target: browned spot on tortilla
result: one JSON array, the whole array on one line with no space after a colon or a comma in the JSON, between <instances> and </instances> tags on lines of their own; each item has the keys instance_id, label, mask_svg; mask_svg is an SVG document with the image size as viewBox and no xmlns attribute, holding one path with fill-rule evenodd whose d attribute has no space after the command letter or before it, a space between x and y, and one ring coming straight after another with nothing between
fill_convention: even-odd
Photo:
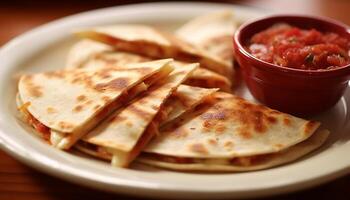
<instances>
[{"instance_id":1,"label":"browned spot on tortilla","mask_svg":"<svg viewBox=\"0 0 350 200\"><path fill-rule=\"evenodd\" d=\"M246 139L251 139L252 137L252 135L250 131L243 129L242 130L238 130L239 135Z\"/></svg>"},{"instance_id":2,"label":"browned spot on tortilla","mask_svg":"<svg viewBox=\"0 0 350 200\"><path fill-rule=\"evenodd\" d=\"M227 141L224 143L224 147L230 149L233 147L234 143L231 141Z\"/></svg>"},{"instance_id":3,"label":"browned spot on tortilla","mask_svg":"<svg viewBox=\"0 0 350 200\"><path fill-rule=\"evenodd\" d=\"M84 104L86 105L90 105L94 102L91 100L86 101Z\"/></svg>"},{"instance_id":4,"label":"browned spot on tortilla","mask_svg":"<svg viewBox=\"0 0 350 200\"><path fill-rule=\"evenodd\" d=\"M208 152L208 151L204 145L200 143L194 143L196 144L191 144L190 146L190 150L196 153L205 154L209 153Z\"/></svg>"},{"instance_id":5,"label":"browned spot on tortilla","mask_svg":"<svg viewBox=\"0 0 350 200\"><path fill-rule=\"evenodd\" d=\"M28 84L27 87L27 89L29 93L32 97L36 97L37 98L42 96L41 87L39 86L35 86L31 84Z\"/></svg>"},{"instance_id":6,"label":"browned spot on tortilla","mask_svg":"<svg viewBox=\"0 0 350 200\"><path fill-rule=\"evenodd\" d=\"M190 130L195 130L196 128L195 127L191 127Z\"/></svg>"},{"instance_id":7,"label":"browned spot on tortilla","mask_svg":"<svg viewBox=\"0 0 350 200\"><path fill-rule=\"evenodd\" d=\"M218 124L216 127L215 131L217 132L215 133L223 133L226 129L226 127L222 124Z\"/></svg>"},{"instance_id":8,"label":"browned spot on tortilla","mask_svg":"<svg viewBox=\"0 0 350 200\"><path fill-rule=\"evenodd\" d=\"M263 116L264 114L260 111L254 111L253 114L252 123L253 121L255 131L256 131L260 133L261 133L265 132L267 128L263 121Z\"/></svg>"},{"instance_id":9,"label":"browned spot on tortilla","mask_svg":"<svg viewBox=\"0 0 350 200\"><path fill-rule=\"evenodd\" d=\"M267 116L267 121L271 123L271 124L275 124L277 122L277 118L270 116L268 118Z\"/></svg>"},{"instance_id":10,"label":"browned spot on tortilla","mask_svg":"<svg viewBox=\"0 0 350 200\"><path fill-rule=\"evenodd\" d=\"M213 127L214 123L208 120L205 120L202 125L204 127L202 128L211 129L209 128Z\"/></svg>"},{"instance_id":11,"label":"browned spot on tortilla","mask_svg":"<svg viewBox=\"0 0 350 200\"><path fill-rule=\"evenodd\" d=\"M82 105L78 105L74 107L73 110L75 112L79 112L83 110L83 106Z\"/></svg>"},{"instance_id":12,"label":"browned spot on tortilla","mask_svg":"<svg viewBox=\"0 0 350 200\"><path fill-rule=\"evenodd\" d=\"M283 119L284 126L285 125L289 126L291 123L290 119L286 117Z\"/></svg>"},{"instance_id":13,"label":"browned spot on tortilla","mask_svg":"<svg viewBox=\"0 0 350 200\"><path fill-rule=\"evenodd\" d=\"M276 118L269 115L270 109L264 106L250 103L240 98L236 98L237 102L237 106L234 107L231 111L232 116L235 121L240 122L242 129L246 129L247 130L252 129L257 132L259 133L263 133L267 131L267 128L269 124L273 124L277 122Z\"/></svg>"},{"instance_id":14,"label":"browned spot on tortilla","mask_svg":"<svg viewBox=\"0 0 350 200\"><path fill-rule=\"evenodd\" d=\"M273 145L277 148L279 148L279 149L284 147L284 145L282 144L278 144L280 143Z\"/></svg>"},{"instance_id":15,"label":"browned spot on tortilla","mask_svg":"<svg viewBox=\"0 0 350 200\"><path fill-rule=\"evenodd\" d=\"M315 121L308 121L305 126L304 133L306 136L307 136L312 133L315 128L319 123Z\"/></svg>"},{"instance_id":16,"label":"browned spot on tortilla","mask_svg":"<svg viewBox=\"0 0 350 200\"><path fill-rule=\"evenodd\" d=\"M70 129L74 127L74 125L68 122L60 121L58 124L58 125L60 128L61 129Z\"/></svg>"},{"instance_id":17,"label":"browned spot on tortilla","mask_svg":"<svg viewBox=\"0 0 350 200\"><path fill-rule=\"evenodd\" d=\"M217 141L215 139L211 138L209 140L208 138L208 143L212 145L216 145L217 143Z\"/></svg>"},{"instance_id":18,"label":"browned spot on tortilla","mask_svg":"<svg viewBox=\"0 0 350 200\"><path fill-rule=\"evenodd\" d=\"M47 107L47 113L50 114L51 114L56 112L56 109L52 107Z\"/></svg>"},{"instance_id":19,"label":"browned spot on tortilla","mask_svg":"<svg viewBox=\"0 0 350 200\"><path fill-rule=\"evenodd\" d=\"M118 78L110 81L107 83L105 83L97 84L95 87L96 90L101 91L109 89L116 90L121 90L126 88L129 84L129 78L125 77L121 77L123 78Z\"/></svg>"},{"instance_id":20,"label":"browned spot on tortilla","mask_svg":"<svg viewBox=\"0 0 350 200\"><path fill-rule=\"evenodd\" d=\"M128 109L137 116L146 120L149 120L151 118L151 114L141 108L138 108L136 105L132 104L128 106Z\"/></svg>"},{"instance_id":21,"label":"browned spot on tortilla","mask_svg":"<svg viewBox=\"0 0 350 200\"><path fill-rule=\"evenodd\" d=\"M82 102L80 101L84 101L88 98L84 95L79 95L78 97L77 95L77 99L76 97L77 101Z\"/></svg>"},{"instance_id":22,"label":"browned spot on tortilla","mask_svg":"<svg viewBox=\"0 0 350 200\"><path fill-rule=\"evenodd\" d=\"M49 78L57 78L61 79L65 77L65 75L64 71L52 71L50 72L45 72L44 75Z\"/></svg>"},{"instance_id":23,"label":"browned spot on tortilla","mask_svg":"<svg viewBox=\"0 0 350 200\"><path fill-rule=\"evenodd\" d=\"M153 105L152 104L151 108L156 111L159 109L159 106Z\"/></svg>"},{"instance_id":24,"label":"browned spot on tortilla","mask_svg":"<svg viewBox=\"0 0 350 200\"><path fill-rule=\"evenodd\" d=\"M126 123L126 126L130 128L133 127L133 123L129 121L129 122Z\"/></svg>"},{"instance_id":25,"label":"browned spot on tortilla","mask_svg":"<svg viewBox=\"0 0 350 200\"><path fill-rule=\"evenodd\" d=\"M92 76L82 72L77 72L73 74L72 75L72 79L70 80L72 84L79 84L87 86L89 88L93 88L94 84L92 78Z\"/></svg>"}]
</instances>

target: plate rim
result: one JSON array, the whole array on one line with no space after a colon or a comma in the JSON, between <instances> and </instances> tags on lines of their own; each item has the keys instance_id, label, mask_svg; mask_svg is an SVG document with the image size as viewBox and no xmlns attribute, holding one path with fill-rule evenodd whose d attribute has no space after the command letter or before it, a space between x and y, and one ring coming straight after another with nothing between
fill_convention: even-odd
<instances>
[{"instance_id":1,"label":"plate rim","mask_svg":"<svg viewBox=\"0 0 350 200\"><path fill-rule=\"evenodd\" d=\"M0 125L0 147L7 153L24 163L39 170L56 177L72 182L84 185L93 188L129 194L131 192L124 190L132 188L132 192L137 191L137 194L152 197L158 196L167 197L170 193L175 194L179 197L184 198L189 197L193 198L194 194L198 198L205 198L218 197L222 198L229 197L251 197L252 192L259 195L264 196L268 195L294 191L305 188L311 187L331 180L350 172L350 160L345 165L330 173L312 177L306 180L299 180L299 182L291 183L287 181L273 186L267 184L259 189L251 189L213 190L209 191L197 190L189 190L189 188L180 188L168 187L172 184L166 186L154 185L141 181L137 186L134 181L132 184L125 183L125 179L120 179L120 184L102 182L80 175L82 174L62 171L62 169L53 166L48 163L44 163L39 160L34 160L33 157L26 157L25 154L17 152L16 141L6 136L6 132ZM0 51L0 58L12 51L11 49L16 48L22 43L28 40L34 36L42 34L46 31L50 32L51 29L58 28L67 21L78 24L79 19L91 17L103 13L108 13L123 10L130 10L138 8L153 10L159 9L159 7L181 7L193 5L207 7L215 6L224 7L228 6L231 9L247 9L246 6L238 6L233 4L192 2L159 2L155 3L144 3L134 4L98 9L84 12L65 17L40 26L29 31L13 39L9 42L3 45ZM2 118L2 114L0 114L0 124L6 122ZM27 150L22 148L22 152ZM273 188L274 192L269 191ZM247 7L253 10L255 8ZM299 186L302 182L303 186ZM110 185L107 189L106 185ZM98 184L93 186L93 183ZM110 188L112 185L115 188Z\"/></svg>"}]
</instances>

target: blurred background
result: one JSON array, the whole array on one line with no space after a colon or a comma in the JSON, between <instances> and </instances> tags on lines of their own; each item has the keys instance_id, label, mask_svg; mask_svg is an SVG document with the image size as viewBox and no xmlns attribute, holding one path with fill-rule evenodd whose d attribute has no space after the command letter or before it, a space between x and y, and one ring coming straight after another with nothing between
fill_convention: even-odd
<instances>
[{"instance_id":1,"label":"blurred background","mask_svg":"<svg viewBox=\"0 0 350 200\"><path fill-rule=\"evenodd\" d=\"M59 18L76 13L93 9L133 3L152 2L154 1L126 0L56 0L52 1L40 0L33 1L17 0L12 0L8 1L0 1L0 25L1 29L0 34L0 45L17 35L22 33L34 27ZM276 10L280 12L295 12L319 15L331 17L342 21L350 25L350 15L347 14L350 10L350 0L235 0L225 1L219 0L211 2L216 2L240 4L267 9Z\"/></svg>"}]
</instances>

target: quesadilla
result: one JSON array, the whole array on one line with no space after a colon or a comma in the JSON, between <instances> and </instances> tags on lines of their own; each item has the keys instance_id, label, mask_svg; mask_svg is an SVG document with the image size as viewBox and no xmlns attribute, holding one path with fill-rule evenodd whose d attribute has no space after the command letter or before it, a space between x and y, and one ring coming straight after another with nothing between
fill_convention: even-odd
<instances>
[{"instance_id":1,"label":"quesadilla","mask_svg":"<svg viewBox=\"0 0 350 200\"><path fill-rule=\"evenodd\" d=\"M194 70L200 65L196 64L191 64L188 66L179 68L177 67L163 83L155 85L148 90L142 97L136 99L124 108L114 113L95 129L84 137L83 137L81 142L77 145L77 148L84 152L92 154L99 157L103 157L107 156L112 157L112 165L115 166L127 167L131 161L135 158L144 147L158 131L158 127L161 121L163 121L167 114L163 112L163 105L166 100L176 89L190 74Z\"/></svg>"},{"instance_id":2,"label":"quesadilla","mask_svg":"<svg viewBox=\"0 0 350 200\"><path fill-rule=\"evenodd\" d=\"M113 51L112 47L103 43L97 42L90 40L81 40L71 47L67 57L66 66L68 68L82 68L84 64L96 55L97 55L103 52L108 52ZM128 63L123 63L126 64L130 64Z\"/></svg>"},{"instance_id":3,"label":"quesadilla","mask_svg":"<svg viewBox=\"0 0 350 200\"><path fill-rule=\"evenodd\" d=\"M206 68L229 78L231 78L233 71L232 65L230 65L215 55L213 55L200 48L194 46L184 41L169 33L163 32L149 26L141 25L114 25L110 26L105 26L85 29L75 32L79 37L86 38L101 42L107 44L120 51L124 51L142 55L157 59L162 58L173 58L177 60L191 63L194 62L199 62L202 68Z\"/></svg>"},{"instance_id":4,"label":"quesadilla","mask_svg":"<svg viewBox=\"0 0 350 200\"><path fill-rule=\"evenodd\" d=\"M292 161L304 155L318 147L324 142L328 135L328 131L316 131L320 124L320 122L310 121L299 118L270 109L264 106L251 103L241 98L230 94L217 92L214 96L216 100L215 102L202 107L172 123L162 129L158 137L151 141L143 151L145 152L139 157L139 161L147 164L171 169L186 170L215 171L246 171L266 168ZM314 137L311 136L315 133Z\"/></svg>"},{"instance_id":5,"label":"quesadilla","mask_svg":"<svg viewBox=\"0 0 350 200\"><path fill-rule=\"evenodd\" d=\"M143 153L136 161L149 165L168 169L184 171L211 171L232 172L234 171L239 172L259 170L270 168L289 163L294 161L308 154L323 145L329 135L329 130L318 130L310 138L287 149L279 152L268 154L259 155L251 157L240 157L229 159L202 159L182 158L149 153Z\"/></svg>"},{"instance_id":6,"label":"quesadilla","mask_svg":"<svg viewBox=\"0 0 350 200\"><path fill-rule=\"evenodd\" d=\"M151 58L126 52L113 50L106 48L101 48L104 46L108 46L101 43L90 40L83 40L73 45L68 55L67 64L66 63L67 68L89 68L94 69L107 67L111 65L123 67L127 66L126 64L150 61ZM229 79L221 75L211 71L204 68L197 68L186 81L185 84L199 87L210 88L219 88L223 91L227 92L231 91L231 83ZM186 65L189 63L179 62L175 62L180 65Z\"/></svg>"},{"instance_id":7,"label":"quesadilla","mask_svg":"<svg viewBox=\"0 0 350 200\"><path fill-rule=\"evenodd\" d=\"M212 13L206 15L202 15L191 20L179 28L176 32L176 36L197 47L201 48L225 62L227 66L231 66L233 69L233 36L237 26L236 22L234 21L233 12L229 10L223 11Z\"/></svg>"},{"instance_id":8,"label":"quesadilla","mask_svg":"<svg viewBox=\"0 0 350 200\"><path fill-rule=\"evenodd\" d=\"M212 96L217 90L218 92L218 88L213 88L209 89L184 85L180 85L171 97L166 102L164 106L164 108L168 114L167 113L167 117L161 124L162 126L168 123L170 123L186 113L192 112L195 107L205 102L209 102L212 100Z\"/></svg>"},{"instance_id":9,"label":"quesadilla","mask_svg":"<svg viewBox=\"0 0 350 200\"><path fill-rule=\"evenodd\" d=\"M113 111L121 106L154 83L167 77L173 69L172 64L173 59L166 59L150 62L132 64L125 69L115 68L111 67L98 70L87 70L79 69L61 70L28 75L23 75L20 79L18 87L18 107L26 121L31 125L45 138L54 146L61 149L69 149L76 141L93 128L109 114Z\"/></svg>"}]
</instances>

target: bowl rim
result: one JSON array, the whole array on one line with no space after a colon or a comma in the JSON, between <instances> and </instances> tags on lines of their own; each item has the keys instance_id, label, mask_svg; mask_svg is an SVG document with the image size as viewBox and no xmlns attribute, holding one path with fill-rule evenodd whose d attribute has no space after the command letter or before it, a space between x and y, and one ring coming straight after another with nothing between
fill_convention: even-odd
<instances>
[{"instance_id":1,"label":"bowl rim","mask_svg":"<svg viewBox=\"0 0 350 200\"><path fill-rule=\"evenodd\" d=\"M254 67L262 68L265 70L270 70L276 72L284 73L288 72L292 75L320 76L331 76L350 75L350 64L343 66L325 70L307 70L292 68L285 67L281 66L261 60L255 57L247 51L245 49L241 41L242 33L245 29L250 28L250 27L259 23L265 23L270 20L279 20L283 21L284 18L303 18L320 22L325 24L329 24L337 26L341 29L343 29L344 33L348 34L350 39L350 27L343 23L333 19L326 17L316 16L312 15L292 14L275 14L264 17L248 21L242 24L235 32L233 40L235 49L237 50L244 56L254 63Z\"/></svg>"}]
</instances>

